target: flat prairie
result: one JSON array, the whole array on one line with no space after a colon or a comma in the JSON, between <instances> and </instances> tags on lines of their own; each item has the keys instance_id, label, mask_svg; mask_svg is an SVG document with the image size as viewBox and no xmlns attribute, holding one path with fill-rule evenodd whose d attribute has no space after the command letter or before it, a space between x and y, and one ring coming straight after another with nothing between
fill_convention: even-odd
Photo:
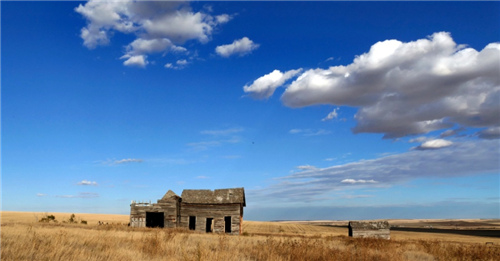
<instances>
[{"instance_id":1,"label":"flat prairie","mask_svg":"<svg viewBox=\"0 0 500 261\"><path fill-rule=\"evenodd\" d=\"M8 260L497 260L500 255L500 237L494 237L403 231L391 231L391 240L348 238L347 234L346 221L259 222L255 221L243 221L243 235L233 236L221 234L204 234L181 229L135 228L127 227L129 215L90 214L76 213L72 223L68 222L72 213L9 212L4 210L1 214L1 260ZM391 224L397 226L414 226L425 228L440 226L458 229L498 229L499 220L389 220ZM57 222L39 222L40 219L52 214ZM99 220L107 225L98 225Z\"/></svg>"}]
</instances>

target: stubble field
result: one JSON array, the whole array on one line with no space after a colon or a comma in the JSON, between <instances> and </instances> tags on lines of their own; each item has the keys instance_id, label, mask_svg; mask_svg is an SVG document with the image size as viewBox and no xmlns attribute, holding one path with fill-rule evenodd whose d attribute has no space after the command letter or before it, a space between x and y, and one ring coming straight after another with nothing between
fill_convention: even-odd
<instances>
[{"instance_id":1,"label":"stubble field","mask_svg":"<svg viewBox=\"0 0 500 261\"><path fill-rule=\"evenodd\" d=\"M1 260L8 260L497 260L500 255L500 237L483 237L449 234L391 231L391 240L363 239L355 239L347 237L347 228L308 222L262 222L244 221L243 235L235 236L196 233L177 229L131 228L127 226L128 215L75 214L77 223L62 223L70 218L71 213L51 213L58 222L37 222L48 213L2 212L1 229ZM412 220L413 223L423 225L421 221ZM495 230L495 220L489 223ZM99 220L108 225L98 225ZM81 223L82 220L88 221L86 225Z\"/></svg>"}]
</instances>

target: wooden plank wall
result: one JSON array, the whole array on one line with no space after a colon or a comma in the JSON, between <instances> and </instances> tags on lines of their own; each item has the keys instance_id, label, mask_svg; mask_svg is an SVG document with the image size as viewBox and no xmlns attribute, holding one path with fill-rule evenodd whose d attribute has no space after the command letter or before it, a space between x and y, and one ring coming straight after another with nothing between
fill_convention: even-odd
<instances>
[{"instance_id":1,"label":"wooden plank wall","mask_svg":"<svg viewBox=\"0 0 500 261\"><path fill-rule=\"evenodd\" d=\"M189 216L196 216L196 231L202 232L206 232L206 224L207 218L213 218L213 232L218 233L225 233L225 224L224 217L231 216L231 234L240 234L242 216L241 209L241 204L193 204L181 203L181 207L180 227L185 228L189 228Z\"/></svg>"},{"instance_id":2,"label":"wooden plank wall","mask_svg":"<svg viewBox=\"0 0 500 261\"><path fill-rule=\"evenodd\" d=\"M135 227L146 227L146 212L164 212L164 227L171 228L177 227L178 203L176 199L170 199L166 200L158 200L158 203L152 204L139 204L131 203L130 226Z\"/></svg>"}]
</instances>

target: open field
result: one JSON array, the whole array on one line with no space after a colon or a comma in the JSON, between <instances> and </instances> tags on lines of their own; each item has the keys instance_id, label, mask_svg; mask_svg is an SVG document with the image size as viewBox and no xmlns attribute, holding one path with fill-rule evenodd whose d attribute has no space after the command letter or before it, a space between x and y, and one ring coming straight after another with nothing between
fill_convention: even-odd
<instances>
[{"instance_id":1,"label":"open field","mask_svg":"<svg viewBox=\"0 0 500 261\"><path fill-rule=\"evenodd\" d=\"M1 229L1 260L496 260L500 253L500 238L397 231L391 231L391 240L363 239L354 239L347 237L347 229L342 227L314 225L303 222L263 222L245 221L243 229L244 233L240 236L231 236L212 234L203 234L177 229L132 228L127 226L129 215L75 214L77 220L86 220L88 225L80 224L61 223L70 217L71 213L53 213L58 223L44 223L35 221L42 217L45 213L9 212L2 212ZM98 226L97 221L108 222L108 225Z\"/></svg>"}]
</instances>

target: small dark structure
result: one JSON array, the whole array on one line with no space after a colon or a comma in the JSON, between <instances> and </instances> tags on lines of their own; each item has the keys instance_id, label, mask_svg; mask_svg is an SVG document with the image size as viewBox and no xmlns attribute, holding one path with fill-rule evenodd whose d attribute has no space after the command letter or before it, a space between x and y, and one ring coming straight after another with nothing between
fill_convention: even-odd
<instances>
[{"instance_id":1,"label":"small dark structure","mask_svg":"<svg viewBox=\"0 0 500 261\"><path fill-rule=\"evenodd\" d=\"M386 221L350 221L348 225L349 233L349 237L373 238L390 239L390 224Z\"/></svg>"},{"instance_id":2,"label":"small dark structure","mask_svg":"<svg viewBox=\"0 0 500 261\"><path fill-rule=\"evenodd\" d=\"M181 198L170 190L160 199L156 203L146 202L139 202L131 201L130 227L152 227L183 228L203 232L209 232L235 234L241 234L243 218L243 208L246 204L244 188L229 188L231 189L204 190L183 190Z\"/></svg>"}]
</instances>

